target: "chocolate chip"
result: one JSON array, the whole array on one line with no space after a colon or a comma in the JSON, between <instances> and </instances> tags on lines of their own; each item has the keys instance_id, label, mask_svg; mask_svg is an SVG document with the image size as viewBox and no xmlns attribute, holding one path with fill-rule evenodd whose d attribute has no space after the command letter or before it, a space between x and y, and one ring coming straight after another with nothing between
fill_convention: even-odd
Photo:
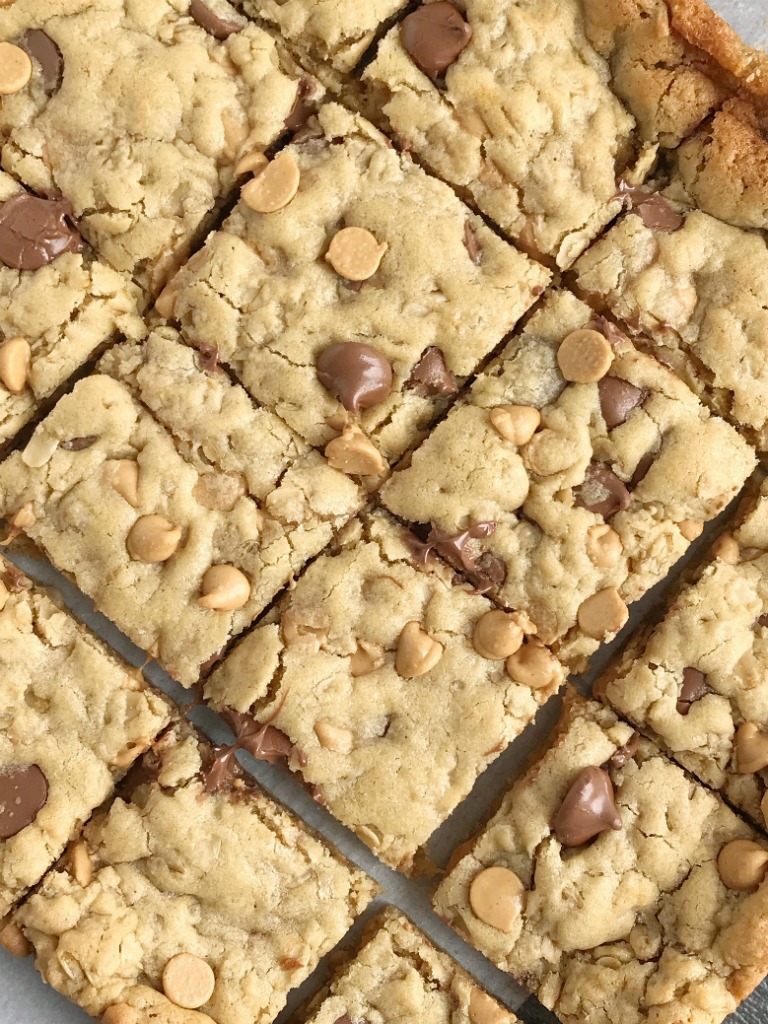
<instances>
[{"instance_id":1,"label":"chocolate chip","mask_svg":"<svg viewBox=\"0 0 768 1024\"><path fill-rule=\"evenodd\" d=\"M613 783L606 770L596 767L586 767L578 776L566 796L552 823L552 827L558 840L563 846L574 847L583 845L608 829L618 830L622 829L622 821L616 805Z\"/></svg>"},{"instance_id":2,"label":"chocolate chip","mask_svg":"<svg viewBox=\"0 0 768 1024\"><path fill-rule=\"evenodd\" d=\"M575 507L586 509L608 520L618 512L627 509L631 502L631 495L626 486L606 464L599 462L593 462L587 467L584 482L573 490Z\"/></svg>"},{"instance_id":3,"label":"chocolate chip","mask_svg":"<svg viewBox=\"0 0 768 1024\"><path fill-rule=\"evenodd\" d=\"M210 795L230 786L233 781L243 777L244 773L235 756L237 747L228 746L214 747L212 759L206 764L201 773L204 791Z\"/></svg>"},{"instance_id":4,"label":"chocolate chip","mask_svg":"<svg viewBox=\"0 0 768 1024\"><path fill-rule=\"evenodd\" d=\"M67 220L73 213L69 203L64 199L49 200L22 193L12 197L0 206L0 262L13 269L22 270L36 270L51 263L60 255L66 252L78 253L82 251L84 244L78 232Z\"/></svg>"},{"instance_id":5,"label":"chocolate chip","mask_svg":"<svg viewBox=\"0 0 768 1024\"><path fill-rule=\"evenodd\" d=\"M196 349L196 361L200 369L204 372L213 373L217 371L219 362L219 350L217 344L209 344L202 342L190 342L191 346Z\"/></svg>"},{"instance_id":6,"label":"chocolate chip","mask_svg":"<svg viewBox=\"0 0 768 1024\"><path fill-rule=\"evenodd\" d=\"M768 627L768 614L762 614L757 620L757 624L763 627Z\"/></svg>"},{"instance_id":7,"label":"chocolate chip","mask_svg":"<svg viewBox=\"0 0 768 1024\"><path fill-rule=\"evenodd\" d=\"M58 91L63 79L64 60L60 49L53 39L44 31L40 29L30 29L23 34L19 41L20 47L41 66L45 90L50 95Z\"/></svg>"},{"instance_id":8,"label":"chocolate chip","mask_svg":"<svg viewBox=\"0 0 768 1024\"><path fill-rule=\"evenodd\" d=\"M505 562L498 556L491 552L487 551L482 553L476 561L474 576L477 582L476 588L478 593L483 594L493 592L503 585L507 577L507 567Z\"/></svg>"},{"instance_id":9,"label":"chocolate chip","mask_svg":"<svg viewBox=\"0 0 768 1024\"><path fill-rule=\"evenodd\" d=\"M632 490L640 484L649 471L655 460L655 454L650 452L641 457L629 482L629 489Z\"/></svg>"},{"instance_id":10,"label":"chocolate chip","mask_svg":"<svg viewBox=\"0 0 768 1024\"><path fill-rule=\"evenodd\" d=\"M98 439L98 435L89 435L66 440L60 442L59 447L64 450L69 451L79 451L84 450L92 446Z\"/></svg>"},{"instance_id":11,"label":"chocolate chip","mask_svg":"<svg viewBox=\"0 0 768 1024\"><path fill-rule=\"evenodd\" d=\"M676 706L678 713L683 716L688 716L691 706L711 691L707 683L707 675L692 667L686 667L683 672L683 679Z\"/></svg>"},{"instance_id":12,"label":"chocolate chip","mask_svg":"<svg viewBox=\"0 0 768 1024\"><path fill-rule=\"evenodd\" d=\"M623 424L634 410L642 405L648 395L647 391L637 387L625 380L614 376L605 376L598 383L598 389L602 416L609 430Z\"/></svg>"},{"instance_id":13,"label":"chocolate chip","mask_svg":"<svg viewBox=\"0 0 768 1024\"><path fill-rule=\"evenodd\" d=\"M480 553L474 554L475 545L470 542L487 538L495 532L497 524L492 521L478 523L471 527L454 535L448 534L436 529L431 532L429 539L439 553L449 560L458 560L464 569L471 572L477 570Z\"/></svg>"},{"instance_id":14,"label":"chocolate chip","mask_svg":"<svg viewBox=\"0 0 768 1024\"><path fill-rule=\"evenodd\" d=\"M302 128L316 110L316 104L313 100L314 94L314 84L308 79L304 78L299 83L294 103L284 123L286 131L295 131Z\"/></svg>"},{"instance_id":15,"label":"chocolate chip","mask_svg":"<svg viewBox=\"0 0 768 1024\"><path fill-rule=\"evenodd\" d=\"M624 343L629 343L629 338L615 323L602 316L598 316L589 324L590 328L600 331L611 344L614 347Z\"/></svg>"},{"instance_id":16,"label":"chocolate chip","mask_svg":"<svg viewBox=\"0 0 768 1024\"><path fill-rule=\"evenodd\" d=\"M674 232L683 226L685 219L664 197L645 188L632 186L620 180L617 197L623 199L630 210L640 216L648 229L669 232Z\"/></svg>"},{"instance_id":17,"label":"chocolate chip","mask_svg":"<svg viewBox=\"0 0 768 1024\"><path fill-rule=\"evenodd\" d=\"M616 750L605 766L606 767L613 770L622 770L626 765L634 756L639 748L640 738L636 732L626 744Z\"/></svg>"},{"instance_id":18,"label":"chocolate chip","mask_svg":"<svg viewBox=\"0 0 768 1024\"><path fill-rule=\"evenodd\" d=\"M475 230L473 225L469 219L466 219L464 226L464 245L472 263L476 266L480 266L483 258L483 251Z\"/></svg>"},{"instance_id":19,"label":"chocolate chip","mask_svg":"<svg viewBox=\"0 0 768 1024\"><path fill-rule=\"evenodd\" d=\"M236 741L235 748L245 750L258 759L273 764L290 756L294 749L294 745L286 734L270 724L261 724L248 714L228 709L222 714L235 731Z\"/></svg>"},{"instance_id":20,"label":"chocolate chip","mask_svg":"<svg viewBox=\"0 0 768 1024\"><path fill-rule=\"evenodd\" d=\"M189 13L195 22L209 34L219 40L224 40L243 30L244 26L234 21L221 18L215 14L200 0L191 0Z\"/></svg>"},{"instance_id":21,"label":"chocolate chip","mask_svg":"<svg viewBox=\"0 0 768 1024\"><path fill-rule=\"evenodd\" d=\"M356 342L335 343L322 352L317 361L317 377L323 387L338 399L347 410L356 413L380 404L391 395L393 374L391 364L381 352L372 346Z\"/></svg>"},{"instance_id":22,"label":"chocolate chip","mask_svg":"<svg viewBox=\"0 0 768 1024\"><path fill-rule=\"evenodd\" d=\"M448 369L442 351L437 347L433 346L428 348L414 369L406 385L414 388L422 395L445 397L457 393L459 389L455 377Z\"/></svg>"},{"instance_id":23,"label":"chocolate chip","mask_svg":"<svg viewBox=\"0 0 768 1024\"><path fill-rule=\"evenodd\" d=\"M438 2L425 4L403 20L400 29L401 43L418 67L431 78L436 79L450 67L469 43L472 37L472 29L462 15L451 3L442 0Z\"/></svg>"},{"instance_id":24,"label":"chocolate chip","mask_svg":"<svg viewBox=\"0 0 768 1024\"><path fill-rule=\"evenodd\" d=\"M33 822L48 800L48 782L42 770L36 765L26 765L4 769L0 773L0 840L5 841L16 835Z\"/></svg>"},{"instance_id":25,"label":"chocolate chip","mask_svg":"<svg viewBox=\"0 0 768 1024\"><path fill-rule=\"evenodd\" d=\"M346 1013L341 1016L337 1018L334 1024L354 1024L351 1017Z\"/></svg>"}]
</instances>

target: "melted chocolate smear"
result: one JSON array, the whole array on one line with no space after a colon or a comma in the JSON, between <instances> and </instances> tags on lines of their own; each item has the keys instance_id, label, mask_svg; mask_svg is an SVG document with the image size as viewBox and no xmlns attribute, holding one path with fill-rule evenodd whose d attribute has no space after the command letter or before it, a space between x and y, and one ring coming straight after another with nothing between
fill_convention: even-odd
<instances>
[{"instance_id":1,"label":"melted chocolate smear","mask_svg":"<svg viewBox=\"0 0 768 1024\"><path fill-rule=\"evenodd\" d=\"M85 248L82 238L69 221L72 215L72 208L68 201L61 199L44 199L20 192L0 206L0 261L7 267L18 270L37 270L53 262L57 257L66 252L79 253Z\"/></svg>"},{"instance_id":2,"label":"melted chocolate smear","mask_svg":"<svg viewBox=\"0 0 768 1024\"><path fill-rule=\"evenodd\" d=\"M98 439L98 435L89 435L66 440L60 442L59 447L66 451L82 451L92 446Z\"/></svg>"},{"instance_id":3,"label":"melted chocolate smear","mask_svg":"<svg viewBox=\"0 0 768 1024\"><path fill-rule=\"evenodd\" d=\"M620 770L624 768L637 752L639 748L640 740L639 734L635 733L625 745L618 748L608 761L604 767L614 770Z\"/></svg>"},{"instance_id":4,"label":"melted chocolate smear","mask_svg":"<svg viewBox=\"0 0 768 1024\"><path fill-rule=\"evenodd\" d=\"M448 370L442 351L437 347L433 346L428 348L414 369L406 385L413 388L422 396L445 397L458 393L459 388L454 375Z\"/></svg>"},{"instance_id":5,"label":"melted chocolate smear","mask_svg":"<svg viewBox=\"0 0 768 1024\"><path fill-rule=\"evenodd\" d=\"M44 31L40 29L30 29L23 34L19 41L20 47L26 51L28 55L40 65L42 73L45 91L50 95L56 93L59 89L63 80L64 60L60 49L53 39Z\"/></svg>"},{"instance_id":6,"label":"melted chocolate smear","mask_svg":"<svg viewBox=\"0 0 768 1024\"><path fill-rule=\"evenodd\" d=\"M317 105L314 101L314 84L308 79L302 79L299 83L294 103L284 123L285 130L292 132L302 128L316 110ZM363 282L355 282L360 284Z\"/></svg>"},{"instance_id":7,"label":"melted chocolate smear","mask_svg":"<svg viewBox=\"0 0 768 1024\"><path fill-rule=\"evenodd\" d=\"M645 188L632 186L621 180L619 184L616 198L622 199L630 211L638 215L649 229L667 232L673 232L681 228L685 222L685 218L664 197Z\"/></svg>"},{"instance_id":8,"label":"melted chocolate smear","mask_svg":"<svg viewBox=\"0 0 768 1024\"><path fill-rule=\"evenodd\" d=\"M204 789L208 793L214 793L230 784L234 778L241 778L245 775L235 756L238 750L244 750L256 758L274 764L287 760L292 754L295 748L289 737L270 723L261 724L250 715L229 708L222 711L222 716L229 723L235 734L235 743L215 748L213 761L206 768L203 774Z\"/></svg>"},{"instance_id":9,"label":"melted chocolate smear","mask_svg":"<svg viewBox=\"0 0 768 1024\"><path fill-rule=\"evenodd\" d=\"M245 26L231 20L221 18L213 13L201 0L191 0L189 14L197 24L209 34L218 40L227 40L231 35L241 32Z\"/></svg>"}]
</instances>

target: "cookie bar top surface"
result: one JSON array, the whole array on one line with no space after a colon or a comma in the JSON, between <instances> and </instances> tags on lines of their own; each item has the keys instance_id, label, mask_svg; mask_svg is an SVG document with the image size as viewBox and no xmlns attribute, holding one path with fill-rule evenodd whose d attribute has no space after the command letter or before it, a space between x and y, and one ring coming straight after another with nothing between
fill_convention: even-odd
<instances>
[{"instance_id":1,"label":"cookie bar top surface","mask_svg":"<svg viewBox=\"0 0 768 1024\"><path fill-rule=\"evenodd\" d=\"M742 522L715 547L719 553L695 581L681 587L660 623L643 631L599 682L598 690L611 706L649 735L686 768L711 787L718 789L762 827L761 801L765 795L768 760L768 618L768 488L765 484L759 497Z\"/></svg>"},{"instance_id":2,"label":"cookie bar top surface","mask_svg":"<svg viewBox=\"0 0 768 1024\"><path fill-rule=\"evenodd\" d=\"M4 514L11 516L23 509L23 516L16 520L62 571L69 573L100 609L187 686L197 680L201 667L254 618L309 557L327 542L330 524L320 522L317 528L281 521L246 494L240 481L215 470L207 460L184 454L171 435L136 402L127 386L106 376L94 375L79 383L39 426L24 451L15 453L0 467L0 492ZM294 489L288 481L285 497L289 512Z\"/></svg>"},{"instance_id":3,"label":"cookie bar top surface","mask_svg":"<svg viewBox=\"0 0 768 1024\"><path fill-rule=\"evenodd\" d=\"M31 886L38 882L90 814L111 794L113 786L168 722L171 711L163 699L146 688L138 675L113 657L45 593L37 589L11 564L0 560L0 836L0 921Z\"/></svg>"},{"instance_id":4,"label":"cookie bar top surface","mask_svg":"<svg viewBox=\"0 0 768 1024\"><path fill-rule=\"evenodd\" d=\"M215 345L220 356L259 403L274 411L312 445L323 446L335 439L351 415L387 461L396 457L415 440L482 360L489 355L549 282L549 273L500 240L441 183L430 178L364 120L335 105L327 105L296 141L244 188L293 185L284 195L287 205L275 212L259 213L242 200L224 225L169 285L169 304L188 342ZM261 207L265 192L250 200Z\"/></svg>"},{"instance_id":5,"label":"cookie bar top surface","mask_svg":"<svg viewBox=\"0 0 768 1024\"><path fill-rule=\"evenodd\" d=\"M92 821L82 835L89 868L78 882L63 865L49 874L38 891L17 914L17 921L35 948L38 966L47 982L96 1017L109 1009L112 1018L134 1024L157 1017L179 1024L268 1024L282 1008L288 991L302 982L325 952L337 943L373 895L373 886L270 800L238 781L212 792L212 753L184 731L175 730L163 737L145 760L137 788Z\"/></svg>"},{"instance_id":6,"label":"cookie bar top surface","mask_svg":"<svg viewBox=\"0 0 768 1024\"><path fill-rule=\"evenodd\" d=\"M714 794L695 783L650 744L632 738L632 729L606 709L573 696L552 744L512 788L487 829L439 887L435 909L493 961L530 987L564 1024L677 1024L681 1019L697 1024L719 1024L764 977L768 963L765 921L768 910L768 846Z\"/></svg>"},{"instance_id":7,"label":"cookie bar top surface","mask_svg":"<svg viewBox=\"0 0 768 1024\"><path fill-rule=\"evenodd\" d=\"M761 233L739 229L697 210L681 209L682 224L675 231L648 225L637 213L629 213L582 257L576 267L578 288L593 302L652 337L659 353L711 407L729 419L760 449L768 447L768 244Z\"/></svg>"},{"instance_id":8,"label":"cookie bar top surface","mask_svg":"<svg viewBox=\"0 0 768 1024\"><path fill-rule=\"evenodd\" d=\"M348 1020L384 1021L413 1020L428 1021L432 1024L516 1024L517 1018L479 988L444 954L440 952L405 918L390 912L379 922L372 936L344 969L337 973L327 990L313 1004L313 1008L306 1018L306 1024L334 1024Z\"/></svg>"},{"instance_id":9,"label":"cookie bar top surface","mask_svg":"<svg viewBox=\"0 0 768 1024\"><path fill-rule=\"evenodd\" d=\"M400 518L432 526L431 546L457 561L448 541L479 522L494 524L483 538L465 544L457 565L510 608L530 615L543 642L558 645L560 656L574 668L582 667L587 656L625 624L628 606L666 575L702 527L735 497L756 462L752 453L731 427L706 411L686 386L662 364L639 350L611 324L596 321L590 309L568 292L554 292L473 386L468 400L454 408L382 490L384 504ZM593 356L605 360L582 372Z\"/></svg>"},{"instance_id":10,"label":"cookie bar top surface","mask_svg":"<svg viewBox=\"0 0 768 1024\"><path fill-rule=\"evenodd\" d=\"M95 258L66 217L66 204L29 195L9 176L0 172L0 445L8 441L37 411L42 403L98 348L109 342L117 332L138 339L146 331L139 314L143 304L140 290L125 276Z\"/></svg>"},{"instance_id":11,"label":"cookie bar top surface","mask_svg":"<svg viewBox=\"0 0 768 1024\"><path fill-rule=\"evenodd\" d=\"M3 167L40 193L59 193L70 201L82 232L116 269L133 271L153 292L160 287L204 219L233 182L235 163L246 153L267 147L280 136L297 97L298 83L282 67L273 41L266 32L237 15L235 21L211 15L219 6L212 0L210 8L196 0L162 0L158 2L118 0L19 0L0 9L0 37L28 50L34 69L28 85L4 99L0 121Z\"/></svg>"},{"instance_id":12,"label":"cookie bar top surface","mask_svg":"<svg viewBox=\"0 0 768 1024\"><path fill-rule=\"evenodd\" d=\"M533 628L524 616L505 615L482 597L451 585L451 574L445 566L431 573L415 567L401 527L379 513L349 526L336 551L319 557L282 601L271 621L250 633L211 676L204 693L213 706L251 714L256 722L280 732L290 767L298 772L317 798L389 863L409 871L417 851L468 793L479 774L534 717L538 708L562 684L563 672L553 655L526 635Z\"/></svg>"}]
</instances>

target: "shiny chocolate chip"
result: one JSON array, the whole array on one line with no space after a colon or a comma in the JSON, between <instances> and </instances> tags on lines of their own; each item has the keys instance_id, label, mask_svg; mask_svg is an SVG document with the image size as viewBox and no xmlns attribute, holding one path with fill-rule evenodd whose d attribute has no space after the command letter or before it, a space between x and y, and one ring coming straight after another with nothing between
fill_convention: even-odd
<instances>
[{"instance_id":1,"label":"shiny chocolate chip","mask_svg":"<svg viewBox=\"0 0 768 1024\"><path fill-rule=\"evenodd\" d=\"M356 342L335 343L322 352L317 361L317 377L323 387L338 399L347 410L355 413L379 405L391 395L393 377L392 366L380 351L369 345Z\"/></svg>"},{"instance_id":2,"label":"shiny chocolate chip","mask_svg":"<svg viewBox=\"0 0 768 1024\"><path fill-rule=\"evenodd\" d=\"M686 667L683 672L683 678L676 706L678 713L684 716L688 715L693 704L710 692L706 675L693 667Z\"/></svg>"},{"instance_id":3,"label":"shiny chocolate chip","mask_svg":"<svg viewBox=\"0 0 768 1024\"><path fill-rule=\"evenodd\" d=\"M626 422L632 412L643 404L647 397L646 391L633 385L627 381L614 376L605 376L598 383L598 390L602 416L609 431L619 426Z\"/></svg>"},{"instance_id":4,"label":"shiny chocolate chip","mask_svg":"<svg viewBox=\"0 0 768 1024\"><path fill-rule=\"evenodd\" d=\"M634 490L642 481L646 476L655 461L655 453L649 452L642 456L638 463L628 484L630 490Z\"/></svg>"},{"instance_id":5,"label":"shiny chocolate chip","mask_svg":"<svg viewBox=\"0 0 768 1024\"><path fill-rule=\"evenodd\" d=\"M0 840L4 841L13 837L35 821L36 817L45 805L48 798L48 783L45 775L38 765L25 765L0 769Z\"/></svg>"},{"instance_id":6,"label":"shiny chocolate chip","mask_svg":"<svg viewBox=\"0 0 768 1024\"><path fill-rule=\"evenodd\" d=\"M483 251L472 222L466 218L464 226L464 245L471 261L476 266L480 266L483 258Z\"/></svg>"},{"instance_id":7,"label":"shiny chocolate chip","mask_svg":"<svg viewBox=\"0 0 768 1024\"><path fill-rule=\"evenodd\" d=\"M637 752L639 748L640 738L635 732L626 744L617 749L604 767L614 770L620 770L624 768Z\"/></svg>"},{"instance_id":8,"label":"shiny chocolate chip","mask_svg":"<svg viewBox=\"0 0 768 1024\"><path fill-rule=\"evenodd\" d=\"M60 199L52 200L39 198L26 193L19 193L0 206L0 261L7 267L18 270L37 270L53 262L57 257L66 252L77 253L83 250L83 240L68 219L72 214L72 208L66 200Z\"/></svg>"},{"instance_id":9,"label":"shiny chocolate chip","mask_svg":"<svg viewBox=\"0 0 768 1024\"><path fill-rule=\"evenodd\" d=\"M294 103L284 123L286 131L296 131L304 126L316 109L316 104L314 100L314 87L312 82L305 78L299 82Z\"/></svg>"},{"instance_id":10,"label":"shiny chocolate chip","mask_svg":"<svg viewBox=\"0 0 768 1024\"><path fill-rule=\"evenodd\" d=\"M584 482L574 489L574 507L587 509L607 520L620 511L626 510L631 502L631 495L625 484L619 478L605 463L593 462L587 467Z\"/></svg>"},{"instance_id":11,"label":"shiny chocolate chip","mask_svg":"<svg viewBox=\"0 0 768 1024\"><path fill-rule=\"evenodd\" d=\"M674 232L683 226L685 219L664 197L643 187L631 186L621 180L618 190L618 197L624 200L631 211L637 214L648 229L668 232Z\"/></svg>"},{"instance_id":12,"label":"shiny chocolate chip","mask_svg":"<svg viewBox=\"0 0 768 1024\"><path fill-rule=\"evenodd\" d=\"M458 393L459 388L455 378L448 369L442 351L437 347L433 346L428 348L414 369L408 382L408 386L415 388L418 392L426 396L438 396L443 397Z\"/></svg>"},{"instance_id":13,"label":"shiny chocolate chip","mask_svg":"<svg viewBox=\"0 0 768 1024\"><path fill-rule=\"evenodd\" d=\"M189 14L197 24L209 34L219 40L225 40L232 35L242 31L244 25L231 20L221 18L215 14L200 0L191 0Z\"/></svg>"},{"instance_id":14,"label":"shiny chocolate chip","mask_svg":"<svg viewBox=\"0 0 768 1024\"><path fill-rule=\"evenodd\" d=\"M24 33L19 41L20 47L26 51L29 56L39 64L42 72L44 88L49 95L57 92L63 79L64 62L61 50L52 38L44 31L40 29L30 29Z\"/></svg>"},{"instance_id":15,"label":"shiny chocolate chip","mask_svg":"<svg viewBox=\"0 0 768 1024\"><path fill-rule=\"evenodd\" d=\"M614 789L610 776L603 768L587 767L580 773L568 792L552 823L552 827L558 840L563 846L572 847L582 846L606 830L621 830L622 820L616 805Z\"/></svg>"},{"instance_id":16,"label":"shiny chocolate chip","mask_svg":"<svg viewBox=\"0 0 768 1024\"><path fill-rule=\"evenodd\" d=\"M453 4L440 0L440 2L425 4L405 18L400 27L402 45L420 69L433 79L438 78L455 62L472 38L472 28Z\"/></svg>"},{"instance_id":17,"label":"shiny chocolate chip","mask_svg":"<svg viewBox=\"0 0 768 1024\"><path fill-rule=\"evenodd\" d=\"M98 435L88 435L59 442L59 447L64 450L69 451L82 451L92 446L98 439Z\"/></svg>"}]
</instances>

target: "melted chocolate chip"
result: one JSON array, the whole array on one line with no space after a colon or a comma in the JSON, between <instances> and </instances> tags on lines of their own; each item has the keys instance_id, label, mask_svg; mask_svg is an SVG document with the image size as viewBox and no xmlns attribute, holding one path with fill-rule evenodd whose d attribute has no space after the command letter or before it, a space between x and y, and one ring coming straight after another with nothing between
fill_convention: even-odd
<instances>
[{"instance_id":1,"label":"melted chocolate chip","mask_svg":"<svg viewBox=\"0 0 768 1024\"><path fill-rule=\"evenodd\" d=\"M494 592L505 583L507 576L507 567L505 562L498 556L491 552L487 551L482 553L476 561L476 566L474 572L474 577L476 581L476 589L478 593L483 594Z\"/></svg>"},{"instance_id":2,"label":"melted chocolate chip","mask_svg":"<svg viewBox=\"0 0 768 1024\"><path fill-rule=\"evenodd\" d=\"M201 775L204 791L208 794L214 794L231 785L233 781L243 777L243 771L235 756L237 747L230 746L214 747L212 758L202 771Z\"/></svg>"},{"instance_id":3,"label":"melted chocolate chip","mask_svg":"<svg viewBox=\"0 0 768 1024\"><path fill-rule=\"evenodd\" d=\"M98 439L98 435L89 435L66 440L60 442L59 447L64 450L69 451L82 451L92 446Z\"/></svg>"},{"instance_id":4,"label":"melted chocolate chip","mask_svg":"<svg viewBox=\"0 0 768 1024\"><path fill-rule=\"evenodd\" d=\"M7 590L12 593L20 593L31 588L31 582L25 574L16 566L9 562L5 564L5 569L0 577Z\"/></svg>"},{"instance_id":5,"label":"melted chocolate chip","mask_svg":"<svg viewBox=\"0 0 768 1024\"><path fill-rule=\"evenodd\" d=\"M710 692L706 675L693 667L686 667L683 672L683 679L676 706L678 713L683 716L687 716L693 704Z\"/></svg>"},{"instance_id":6,"label":"melted chocolate chip","mask_svg":"<svg viewBox=\"0 0 768 1024\"><path fill-rule=\"evenodd\" d=\"M224 40L243 30L244 26L234 21L221 18L213 13L201 0L191 0L189 13L195 22L209 34L219 40Z\"/></svg>"},{"instance_id":7,"label":"melted chocolate chip","mask_svg":"<svg viewBox=\"0 0 768 1024\"><path fill-rule=\"evenodd\" d=\"M495 532L497 524L491 521L478 523L464 531L453 535L448 534L436 529L431 532L429 539L434 545L439 554L451 561L458 561L465 570L472 572L478 570L478 562L481 552L475 554L476 546L470 542L483 539L490 536Z\"/></svg>"},{"instance_id":8,"label":"melted chocolate chip","mask_svg":"<svg viewBox=\"0 0 768 1024\"><path fill-rule=\"evenodd\" d=\"M345 1013L336 1019L335 1024L354 1024L351 1017Z\"/></svg>"},{"instance_id":9,"label":"melted chocolate chip","mask_svg":"<svg viewBox=\"0 0 768 1024\"><path fill-rule=\"evenodd\" d=\"M202 371L212 373L217 372L219 361L219 350L217 345L208 344L201 342L197 342L192 345L197 350L196 360L199 367Z\"/></svg>"},{"instance_id":10,"label":"melted chocolate chip","mask_svg":"<svg viewBox=\"0 0 768 1024\"><path fill-rule=\"evenodd\" d=\"M757 620L757 624L763 627L768 627L768 614L762 614Z\"/></svg>"},{"instance_id":11,"label":"melted chocolate chip","mask_svg":"<svg viewBox=\"0 0 768 1024\"><path fill-rule=\"evenodd\" d=\"M483 251L475 230L470 220L466 218L464 226L464 245L472 263L476 266L480 266L483 258Z\"/></svg>"},{"instance_id":12,"label":"melted chocolate chip","mask_svg":"<svg viewBox=\"0 0 768 1024\"><path fill-rule=\"evenodd\" d=\"M338 399L347 410L356 413L380 404L391 395L393 374L391 364L380 351L370 345L354 342L335 343L321 353L317 361L317 377L323 387Z\"/></svg>"},{"instance_id":13,"label":"melted chocolate chip","mask_svg":"<svg viewBox=\"0 0 768 1024\"><path fill-rule=\"evenodd\" d=\"M552 823L552 827L558 840L563 846L572 847L582 846L608 829L618 830L622 829L622 820L616 805L613 783L606 770L596 767L586 767L578 776L566 796Z\"/></svg>"},{"instance_id":14,"label":"melted chocolate chip","mask_svg":"<svg viewBox=\"0 0 768 1024\"><path fill-rule=\"evenodd\" d=\"M625 745L617 749L607 763L605 767L614 770L622 770L626 765L634 756L639 748L640 739L639 735L635 733Z\"/></svg>"},{"instance_id":15,"label":"melted chocolate chip","mask_svg":"<svg viewBox=\"0 0 768 1024\"><path fill-rule=\"evenodd\" d=\"M297 90L295 101L284 123L286 131L295 131L302 128L316 110L316 104L313 100L314 94L314 87L312 82L305 78L300 81Z\"/></svg>"},{"instance_id":16,"label":"melted chocolate chip","mask_svg":"<svg viewBox=\"0 0 768 1024\"><path fill-rule=\"evenodd\" d=\"M684 225L685 219L664 197L645 188L631 186L622 180L619 184L617 197L624 200L630 210L640 216L648 229L669 232L676 231Z\"/></svg>"},{"instance_id":17,"label":"melted chocolate chip","mask_svg":"<svg viewBox=\"0 0 768 1024\"><path fill-rule=\"evenodd\" d=\"M151 748L140 759L133 764L121 784L119 791L129 798L142 786L157 783L162 767L162 759L157 751ZM183 709L185 715L188 709Z\"/></svg>"},{"instance_id":18,"label":"melted chocolate chip","mask_svg":"<svg viewBox=\"0 0 768 1024\"><path fill-rule=\"evenodd\" d=\"M609 430L621 425L626 422L632 412L642 405L648 396L648 392L620 378L612 376L605 376L598 383L598 389L602 416Z\"/></svg>"},{"instance_id":19,"label":"melted chocolate chip","mask_svg":"<svg viewBox=\"0 0 768 1024\"><path fill-rule=\"evenodd\" d=\"M273 764L291 756L294 746L288 736L271 724L261 724L248 714L229 709L222 714L232 727L236 737L235 749L243 749L258 759Z\"/></svg>"},{"instance_id":20,"label":"melted chocolate chip","mask_svg":"<svg viewBox=\"0 0 768 1024\"><path fill-rule=\"evenodd\" d=\"M427 349L412 373L407 385L414 388L421 394L427 396L439 396L443 397L458 393L459 389L455 377L448 369L442 351L437 347L433 346Z\"/></svg>"},{"instance_id":21,"label":"melted chocolate chip","mask_svg":"<svg viewBox=\"0 0 768 1024\"><path fill-rule=\"evenodd\" d=\"M0 773L0 840L4 841L12 838L33 822L48 800L48 784L45 774L37 765L26 765L4 769Z\"/></svg>"},{"instance_id":22,"label":"melted chocolate chip","mask_svg":"<svg viewBox=\"0 0 768 1024\"><path fill-rule=\"evenodd\" d=\"M22 270L37 270L51 263L60 255L67 252L77 253L83 250L83 242L78 232L67 220L72 214L72 208L66 200L59 199L55 200L44 199L20 192L0 206L0 262L13 269Z\"/></svg>"},{"instance_id":23,"label":"melted chocolate chip","mask_svg":"<svg viewBox=\"0 0 768 1024\"><path fill-rule=\"evenodd\" d=\"M439 2L426 4L405 18L400 27L400 34L402 45L420 69L431 78L436 79L450 67L469 43L473 34L472 29L462 15L451 3L441 0Z\"/></svg>"},{"instance_id":24,"label":"melted chocolate chip","mask_svg":"<svg viewBox=\"0 0 768 1024\"><path fill-rule=\"evenodd\" d=\"M655 460L655 454L650 452L641 457L629 482L629 489L632 490L640 484L649 471Z\"/></svg>"},{"instance_id":25,"label":"melted chocolate chip","mask_svg":"<svg viewBox=\"0 0 768 1024\"><path fill-rule=\"evenodd\" d=\"M602 333L612 346L615 347L623 343L628 343L630 338L613 322L602 316L598 316L590 323L590 327Z\"/></svg>"},{"instance_id":26,"label":"melted chocolate chip","mask_svg":"<svg viewBox=\"0 0 768 1024\"><path fill-rule=\"evenodd\" d=\"M408 549L413 559L418 565L425 566L434 558L434 544L428 539L424 541L412 531L404 528L401 534L403 542Z\"/></svg>"},{"instance_id":27,"label":"melted chocolate chip","mask_svg":"<svg viewBox=\"0 0 768 1024\"><path fill-rule=\"evenodd\" d=\"M583 483L574 489L574 507L584 508L608 520L615 514L628 508L631 502L630 492L622 481L606 464L599 462L591 462L587 469Z\"/></svg>"},{"instance_id":28,"label":"melted chocolate chip","mask_svg":"<svg viewBox=\"0 0 768 1024\"><path fill-rule=\"evenodd\" d=\"M20 47L26 51L41 67L45 90L50 95L58 91L63 79L64 60L60 49L53 39L44 31L40 29L30 29L24 33L19 41Z\"/></svg>"}]
</instances>

